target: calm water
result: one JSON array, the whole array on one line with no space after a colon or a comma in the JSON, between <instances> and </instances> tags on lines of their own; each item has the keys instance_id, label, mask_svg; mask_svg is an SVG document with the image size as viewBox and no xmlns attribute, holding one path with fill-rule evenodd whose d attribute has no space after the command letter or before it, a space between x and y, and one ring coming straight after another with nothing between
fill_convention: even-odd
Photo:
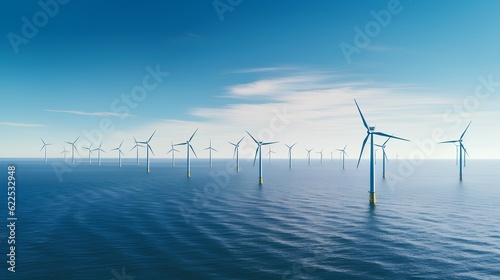
<instances>
[{"instance_id":1,"label":"calm water","mask_svg":"<svg viewBox=\"0 0 500 280\"><path fill-rule=\"evenodd\" d=\"M120 170L112 161L104 161L102 166L81 163L77 167L65 166L59 159L56 166L66 172L60 182L52 165L33 160L4 160L0 161L2 185L7 186L7 164L16 163L17 169L16 274L7 271L7 232L5 224L0 228L0 243L2 255L0 279L334 279L385 279L389 278L462 279L498 279L500 272L500 161L468 161L462 184L458 179L458 168L453 160L429 161L416 168L403 168L402 161L389 163L390 178L381 179L381 164L377 164L377 207L370 207L368 203L368 164L363 161L358 171L354 167L354 161L346 161L346 170L342 171L338 160L326 160L322 166L316 159L309 168L304 160L295 160L294 170L288 170L286 160L275 160L270 164L264 162L264 186L258 186L257 169L252 167L250 161L243 160L240 174L225 171L230 160L215 160L213 169L209 169L205 160L194 160L191 179L186 178L184 163L180 159L175 168L166 160L152 162L152 172L146 175L144 161L138 168L132 160L126 160ZM3 223L7 224L6 186L1 194Z\"/></svg>"}]
</instances>

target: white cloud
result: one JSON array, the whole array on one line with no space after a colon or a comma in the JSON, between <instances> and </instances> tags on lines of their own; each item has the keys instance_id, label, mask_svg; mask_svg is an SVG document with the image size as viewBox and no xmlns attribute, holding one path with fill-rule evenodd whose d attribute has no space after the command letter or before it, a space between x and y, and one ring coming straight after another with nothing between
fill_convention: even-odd
<instances>
[{"instance_id":1,"label":"white cloud","mask_svg":"<svg viewBox=\"0 0 500 280\"><path fill-rule=\"evenodd\" d=\"M47 112L64 113L79 115L91 116L110 117L130 117L134 115L120 113L112 112L88 112L72 110L43 110Z\"/></svg>"},{"instance_id":2,"label":"white cloud","mask_svg":"<svg viewBox=\"0 0 500 280\"><path fill-rule=\"evenodd\" d=\"M33 124L27 123L9 122L0 122L0 125L3 126L23 127L40 127L47 126L44 124Z\"/></svg>"}]
</instances>

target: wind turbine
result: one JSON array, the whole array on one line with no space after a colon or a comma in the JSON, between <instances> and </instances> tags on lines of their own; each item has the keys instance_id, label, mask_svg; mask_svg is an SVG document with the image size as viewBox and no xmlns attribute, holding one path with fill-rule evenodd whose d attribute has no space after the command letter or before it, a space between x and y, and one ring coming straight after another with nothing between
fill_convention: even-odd
<instances>
[{"instance_id":1,"label":"wind turbine","mask_svg":"<svg viewBox=\"0 0 500 280\"><path fill-rule=\"evenodd\" d=\"M154 156L154 153L149 143L154 135L156 131L157 130L155 130L147 141L141 142L136 142L139 144L145 144L146 146L147 156L146 161L147 159L147 171L149 174L150 170L150 164L149 155L149 151L151 151Z\"/></svg>"},{"instance_id":2,"label":"wind turbine","mask_svg":"<svg viewBox=\"0 0 500 280\"><path fill-rule=\"evenodd\" d=\"M132 147L130 151L131 151L135 148L136 149L136 153L137 165L139 165L139 148L141 147L145 147L141 145L137 142L137 141L135 137L134 136L134 140L135 144L134 147Z\"/></svg>"},{"instance_id":3,"label":"wind turbine","mask_svg":"<svg viewBox=\"0 0 500 280\"><path fill-rule=\"evenodd\" d=\"M77 150L78 152L76 145L75 145L78 140L80 136L76 138L74 142L65 142L71 145L72 151L72 164L74 164L75 163L74 158L74 150Z\"/></svg>"},{"instance_id":4,"label":"wind turbine","mask_svg":"<svg viewBox=\"0 0 500 280\"><path fill-rule=\"evenodd\" d=\"M176 144L173 146L186 145L187 153L187 177L190 177L190 150L193 152L197 159L197 156L191 144L190 143L196 133L198 129L199 128L197 128L190 138L185 142L183 143Z\"/></svg>"},{"instance_id":5,"label":"wind turbine","mask_svg":"<svg viewBox=\"0 0 500 280\"><path fill-rule=\"evenodd\" d=\"M397 139L405 141L409 141L409 140L390 135L380 132L375 132L375 126L368 126L368 125L358 105L356 100L354 99L356 106L361 117L363 122L364 127L367 129L367 135L364 140L362 146L360 154L357 165L357 169L358 168L364 148L369 137L370 139L370 193L369 200L371 204L375 205L376 203L375 185L374 158L374 146L373 135L377 135Z\"/></svg>"},{"instance_id":6,"label":"wind turbine","mask_svg":"<svg viewBox=\"0 0 500 280\"><path fill-rule=\"evenodd\" d=\"M306 149L307 153L307 156L306 156L308 160L308 166L310 166L310 156L311 158L310 153L315 149L309 149L311 150Z\"/></svg>"},{"instance_id":7,"label":"wind turbine","mask_svg":"<svg viewBox=\"0 0 500 280\"><path fill-rule=\"evenodd\" d=\"M243 136L239 141L235 144L231 142L227 142L230 144L234 146L233 159L236 154L236 171L238 172L240 171L239 164L239 146L241 142L244 138Z\"/></svg>"},{"instance_id":8,"label":"wind turbine","mask_svg":"<svg viewBox=\"0 0 500 280\"><path fill-rule=\"evenodd\" d=\"M323 161L323 150L324 150L323 148L320 152L316 152L320 154L320 162L322 165Z\"/></svg>"},{"instance_id":9,"label":"wind turbine","mask_svg":"<svg viewBox=\"0 0 500 280\"><path fill-rule=\"evenodd\" d=\"M89 164L91 164L91 156L92 150L91 148L93 144L92 142L89 147L83 147L83 148L88 150L89 152Z\"/></svg>"},{"instance_id":10,"label":"wind turbine","mask_svg":"<svg viewBox=\"0 0 500 280\"><path fill-rule=\"evenodd\" d=\"M347 156L347 152L346 154L345 150L347 146L347 143L343 149L336 149L338 152L339 150L342 156L342 166L344 170L345 168L345 156Z\"/></svg>"},{"instance_id":11,"label":"wind turbine","mask_svg":"<svg viewBox=\"0 0 500 280\"><path fill-rule=\"evenodd\" d=\"M47 162L47 152L46 154L47 146L49 145L53 145L49 143L45 143L43 139L41 138L40 138L43 143L43 145L41 149L40 150L41 152L44 148L44 152L45 162Z\"/></svg>"},{"instance_id":12,"label":"wind turbine","mask_svg":"<svg viewBox=\"0 0 500 280\"><path fill-rule=\"evenodd\" d=\"M217 152L217 150L213 148L212 148L211 144L211 140L210 138L210 143L209 147L208 147L203 150L209 150L209 167L212 167L212 150L216 152Z\"/></svg>"},{"instance_id":13,"label":"wind turbine","mask_svg":"<svg viewBox=\"0 0 500 280\"><path fill-rule=\"evenodd\" d=\"M457 140L453 140L441 142L438 143L458 143L459 147L459 176L460 182L462 179L463 169L462 160L463 156L462 149L465 153L465 155L468 155L467 151L465 147L462 143L463 140L462 140L465 134L471 123L471 121L467 126L466 128L459 139Z\"/></svg>"},{"instance_id":14,"label":"wind turbine","mask_svg":"<svg viewBox=\"0 0 500 280\"><path fill-rule=\"evenodd\" d=\"M66 154L70 152L66 150L64 145L63 147L63 151L60 153L63 154L64 158L64 162L66 162Z\"/></svg>"},{"instance_id":15,"label":"wind turbine","mask_svg":"<svg viewBox=\"0 0 500 280\"><path fill-rule=\"evenodd\" d=\"M268 154L269 158L269 165L271 162L271 156L274 152L275 155L275 152L271 150L271 146L267 147L269 148Z\"/></svg>"},{"instance_id":16,"label":"wind turbine","mask_svg":"<svg viewBox=\"0 0 500 280\"><path fill-rule=\"evenodd\" d=\"M175 150L173 143L171 143L171 148L167 153L167 154L172 153L172 166L175 166L175 155L174 157L175 152L179 152L176 148Z\"/></svg>"},{"instance_id":17,"label":"wind turbine","mask_svg":"<svg viewBox=\"0 0 500 280\"><path fill-rule=\"evenodd\" d=\"M383 164L383 178L387 177L386 176L386 161L388 161L387 155L386 154L385 149L387 142L392 138L388 138L382 145L375 144L375 146L380 147L382 149L383 153L383 160L382 158Z\"/></svg>"},{"instance_id":18,"label":"wind turbine","mask_svg":"<svg viewBox=\"0 0 500 280\"><path fill-rule=\"evenodd\" d=\"M285 145L288 149L289 163L289 169L292 169L292 148L298 143L293 143L295 144L288 146L290 145L285 144Z\"/></svg>"},{"instance_id":19,"label":"wind turbine","mask_svg":"<svg viewBox=\"0 0 500 280\"><path fill-rule=\"evenodd\" d=\"M333 153L336 151L332 151L333 152L330 152L331 156L331 160L333 163Z\"/></svg>"},{"instance_id":20,"label":"wind turbine","mask_svg":"<svg viewBox=\"0 0 500 280\"><path fill-rule=\"evenodd\" d=\"M121 151L121 147L123 143L123 139L121 143L117 148L112 149L112 151L117 150L119 155L119 167L121 168L122 166L121 155L123 155L123 152Z\"/></svg>"},{"instance_id":21,"label":"wind turbine","mask_svg":"<svg viewBox=\"0 0 500 280\"><path fill-rule=\"evenodd\" d=\"M101 163L101 158L100 153L102 152L106 153L105 152L102 148L101 150L102 142L102 140L98 148L97 148L92 151L97 151L98 153L98 164L100 167Z\"/></svg>"},{"instance_id":22,"label":"wind turbine","mask_svg":"<svg viewBox=\"0 0 500 280\"><path fill-rule=\"evenodd\" d=\"M258 141L247 131L246 130L247 133L254 141L258 146L257 147L254 159L254 161L253 165L255 166L255 162L257 155L258 153L259 155L259 184L261 185L263 184L262 169L262 146L269 145L276 143L279 143L277 142L266 142Z\"/></svg>"}]
</instances>

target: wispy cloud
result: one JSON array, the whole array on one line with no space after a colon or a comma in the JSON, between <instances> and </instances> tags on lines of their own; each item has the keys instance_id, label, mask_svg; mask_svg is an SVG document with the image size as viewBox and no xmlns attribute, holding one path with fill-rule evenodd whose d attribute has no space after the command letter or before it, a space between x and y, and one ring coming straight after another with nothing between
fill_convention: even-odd
<instances>
[{"instance_id":1,"label":"wispy cloud","mask_svg":"<svg viewBox=\"0 0 500 280\"><path fill-rule=\"evenodd\" d=\"M65 113L77 115L93 116L108 117L130 117L134 115L120 113L110 112L88 112L72 110L45 110L43 111L50 112L61 113Z\"/></svg>"},{"instance_id":2,"label":"wispy cloud","mask_svg":"<svg viewBox=\"0 0 500 280\"><path fill-rule=\"evenodd\" d=\"M296 68L294 67L263 67L261 68L252 68L244 69L229 71L231 73L238 74L253 73L257 73L274 72L283 71L296 70Z\"/></svg>"},{"instance_id":3,"label":"wispy cloud","mask_svg":"<svg viewBox=\"0 0 500 280\"><path fill-rule=\"evenodd\" d=\"M8 122L0 122L0 126L5 126L22 127L40 127L47 126L44 124L34 124L26 123Z\"/></svg>"}]
</instances>

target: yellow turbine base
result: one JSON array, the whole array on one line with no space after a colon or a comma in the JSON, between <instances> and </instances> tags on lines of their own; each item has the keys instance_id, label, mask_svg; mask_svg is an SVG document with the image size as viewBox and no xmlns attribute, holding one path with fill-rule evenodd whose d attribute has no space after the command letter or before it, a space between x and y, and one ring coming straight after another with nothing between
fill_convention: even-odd
<instances>
[{"instance_id":1,"label":"yellow turbine base","mask_svg":"<svg viewBox=\"0 0 500 280\"><path fill-rule=\"evenodd\" d=\"M386 173L384 171L383 173L383 178L387 177L386 176Z\"/></svg>"},{"instance_id":2,"label":"yellow turbine base","mask_svg":"<svg viewBox=\"0 0 500 280\"><path fill-rule=\"evenodd\" d=\"M262 185L263 183L263 178L261 177L259 177L259 184Z\"/></svg>"},{"instance_id":3,"label":"yellow turbine base","mask_svg":"<svg viewBox=\"0 0 500 280\"><path fill-rule=\"evenodd\" d=\"M371 204L375 205L376 203L376 196L375 192L370 192L370 195L369 200L370 204Z\"/></svg>"},{"instance_id":4,"label":"yellow turbine base","mask_svg":"<svg viewBox=\"0 0 500 280\"><path fill-rule=\"evenodd\" d=\"M148 174L150 172L150 168L148 166L147 170Z\"/></svg>"},{"instance_id":5,"label":"yellow turbine base","mask_svg":"<svg viewBox=\"0 0 500 280\"><path fill-rule=\"evenodd\" d=\"M190 172L187 172L187 177L190 177Z\"/></svg>"}]
</instances>

